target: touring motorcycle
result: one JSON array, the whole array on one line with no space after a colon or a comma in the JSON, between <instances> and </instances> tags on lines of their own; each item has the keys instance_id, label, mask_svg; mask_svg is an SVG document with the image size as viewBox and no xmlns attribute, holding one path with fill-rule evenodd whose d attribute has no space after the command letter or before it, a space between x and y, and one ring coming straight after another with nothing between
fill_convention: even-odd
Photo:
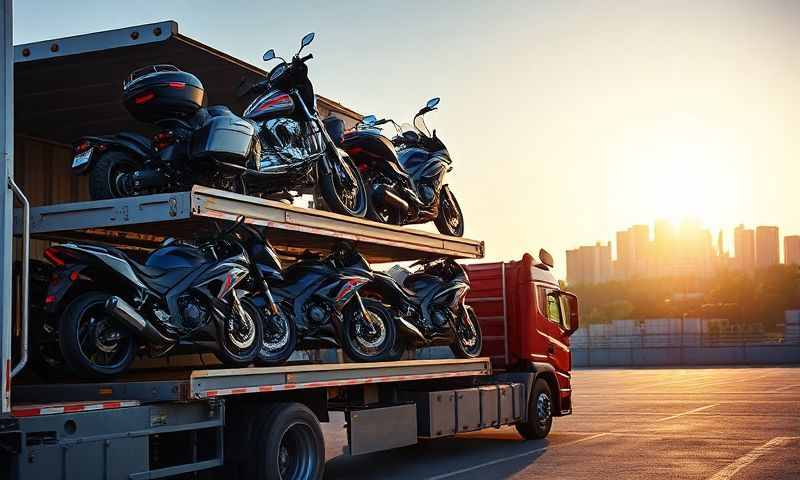
<instances>
[{"instance_id":1,"label":"touring motorcycle","mask_svg":"<svg viewBox=\"0 0 800 480\"><path fill-rule=\"evenodd\" d=\"M305 193L311 193L322 199L329 210L352 216L363 217L367 209L366 189L353 161L333 142L316 108L316 99L306 63L313 55L299 55L315 36L310 33L302 39L300 50L288 62L283 60L269 72L267 78L245 88L240 84L238 95L256 97L240 117L224 106L208 107L205 89L198 78L171 65L155 65L134 71L123 84L124 105L136 120L155 125L161 130L151 138L135 133L127 132L101 137L82 137L75 146L72 170L79 174L88 173L91 199L104 199L187 189L196 183L241 193L288 200ZM272 49L263 56L265 62L277 57Z\"/></svg>"},{"instance_id":2,"label":"touring motorcycle","mask_svg":"<svg viewBox=\"0 0 800 480\"><path fill-rule=\"evenodd\" d=\"M178 347L213 352L223 363L241 366L252 362L259 352L262 335L262 318L256 305L249 298L240 297L237 287L249 275L249 261L244 251L216 258L217 240L198 246L168 241L148 256L144 264L138 263L116 248L87 243L70 243L49 247L44 256L56 267L45 298L45 308L49 314L60 313L57 328L61 352L68 369L83 377L105 379L127 371L141 344L150 356L163 356ZM231 232L226 229L220 238Z\"/></svg>"},{"instance_id":3,"label":"touring motorcycle","mask_svg":"<svg viewBox=\"0 0 800 480\"><path fill-rule=\"evenodd\" d=\"M465 297L470 287L467 275L462 266L447 257L434 260L422 260L411 265L420 267L415 273L399 265L391 268L388 273L375 272L373 280L364 288L364 303L367 310L386 321L396 320L398 327L398 339L389 356L391 360L398 360L408 347L414 348L438 345L449 345L455 356L461 358L474 358L480 354L482 346L482 333L475 313L471 307L465 304Z\"/></svg>"},{"instance_id":4,"label":"touring motorcycle","mask_svg":"<svg viewBox=\"0 0 800 480\"><path fill-rule=\"evenodd\" d=\"M445 174L452 169L449 152L434 130L432 134L424 121L424 115L436 109L440 98L432 98L413 118L414 127L408 126L402 127L390 119L378 119L373 115L365 116L353 131L345 132L341 139L341 146L356 162L367 186L370 201L366 217L380 222L401 225L427 222L432 220L441 233L453 236L462 236L464 229L463 214L454 195L444 180ZM397 130L397 135L391 140L384 135L378 127L391 122Z\"/></svg>"},{"instance_id":5,"label":"touring motorcycle","mask_svg":"<svg viewBox=\"0 0 800 480\"><path fill-rule=\"evenodd\" d=\"M292 320L296 331L298 348L341 347L351 359L363 362L387 360L395 343L397 330L394 322L378 316L366 309L359 292L362 287L373 279L373 273L367 260L355 250L349 242L337 242L330 254L324 257L307 251L300 257L299 261L285 268L281 279L274 275L269 281L269 289L252 299L261 309L262 315L281 315ZM270 276L275 262L265 265L262 260L258 260L259 268ZM257 233L253 237L258 244ZM260 248L253 244L252 249Z\"/></svg>"}]
</instances>

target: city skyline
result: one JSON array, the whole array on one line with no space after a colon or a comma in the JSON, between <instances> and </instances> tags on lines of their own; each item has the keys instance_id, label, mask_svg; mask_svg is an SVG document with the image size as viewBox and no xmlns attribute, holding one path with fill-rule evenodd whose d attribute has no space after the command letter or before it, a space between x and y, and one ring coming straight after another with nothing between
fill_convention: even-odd
<instances>
[{"instance_id":1,"label":"city skyline","mask_svg":"<svg viewBox=\"0 0 800 480\"><path fill-rule=\"evenodd\" d=\"M597 241L592 245L584 245L566 250L566 280L568 284L597 284L612 280L625 280L639 277L654 278L678 275L692 275L707 277L724 268L734 268L738 270L748 272L778 264L789 264L800 265L800 235L788 234L781 237L779 226L758 225L750 229L742 223L727 232L731 237L731 249L726 248L726 229L717 230L716 235L699 220L694 218L684 218L678 223L665 219L656 219L652 224L636 224L615 233L615 241Z\"/></svg>"}]
</instances>

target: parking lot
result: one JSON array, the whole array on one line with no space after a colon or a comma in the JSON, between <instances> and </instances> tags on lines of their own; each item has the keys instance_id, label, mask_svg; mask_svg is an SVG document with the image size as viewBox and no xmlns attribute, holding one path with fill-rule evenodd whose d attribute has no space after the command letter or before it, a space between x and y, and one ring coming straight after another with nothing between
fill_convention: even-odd
<instances>
[{"instance_id":1,"label":"parking lot","mask_svg":"<svg viewBox=\"0 0 800 480\"><path fill-rule=\"evenodd\" d=\"M642 479L646 478L679 479L800 479L800 368L609 369L583 370L574 372L574 415L555 420L552 432L546 440L523 442L512 427L460 435L454 438L426 441L415 446L352 458L340 455L345 438L341 422L333 422L325 427L328 454L327 479L507 479Z\"/></svg>"}]
</instances>

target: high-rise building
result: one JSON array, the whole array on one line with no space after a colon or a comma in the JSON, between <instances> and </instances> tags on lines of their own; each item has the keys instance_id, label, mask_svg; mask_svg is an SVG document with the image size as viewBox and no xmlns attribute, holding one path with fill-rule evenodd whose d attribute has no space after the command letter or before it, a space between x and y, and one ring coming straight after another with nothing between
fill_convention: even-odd
<instances>
[{"instance_id":1,"label":"high-rise building","mask_svg":"<svg viewBox=\"0 0 800 480\"><path fill-rule=\"evenodd\" d=\"M788 265L800 265L800 235L784 236L784 263Z\"/></svg>"},{"instance_id":2,"label":"high-rise building","mask_svg":"<svg viewBox=\"0 0 800 480\"><path fill-rule=\"evenodd\" d=\"M611 246L610 242L604 245L598 241L595 246L584 246L566 251L567 267L567 281L569 285L590 284L595 284L608 282L611 278L611 271L612 267L611 256Z\"/></svg>"},{"instance_id":3,"label":"high-rise building","mask_svg":"<svg viewBox=\"0 0 800 480\"><path fill-rule=\"evenodd\" d=\"M755 256L756 266L760 268L778 264L780 261L779 231L778 227L772 226L757 226L755 236Z\"/></svg>"},{"instance_id":4,"label":"high-rise building","mask_svg":"<svg viewBox=\"0 0 800 480\"><path fill-rule=\"evenodd\" d=\"M738 225L734 231L734 252L735 256L734 263L739 270L746 271L750 271L754 269L755 265L755 238L753 230L745 228L744 225Z\"/></svg>"}]
</instances>

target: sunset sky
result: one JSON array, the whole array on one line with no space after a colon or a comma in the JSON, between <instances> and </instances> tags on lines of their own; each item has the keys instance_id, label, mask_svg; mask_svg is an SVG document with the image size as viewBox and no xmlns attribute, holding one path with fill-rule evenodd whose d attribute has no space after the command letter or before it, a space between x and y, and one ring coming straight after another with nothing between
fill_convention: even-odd
<instances>
[{"instance_id":1,"label":"sunset sky","mask_svg":"<svg viewBox=\"0 0 800 480\"><path fill-rule=\"evenodd\" d=\"M187 1L79 2L27 0L15 2L15 44L171 19L178 21L182 33L259 66L262 52L273 47L280 54L292 54L304 33L316 31L310 72L318 92L363 113L373 113L405 123L430 96L441 96L440 110L427 118L450 149L455 168L448 179L466 214L466 236L485 240L489 259L514 259L543 247L555 254L559 275L564 275L564 249L613 238L614 232L635 223L650 223L658 217L698 216L709 228L725 228L728 242L735 223L780 225L782 234L800 234L800 134L800 1L681 1L477 2L457 1L350 2Z\"/></svg>"}]
</instances>

